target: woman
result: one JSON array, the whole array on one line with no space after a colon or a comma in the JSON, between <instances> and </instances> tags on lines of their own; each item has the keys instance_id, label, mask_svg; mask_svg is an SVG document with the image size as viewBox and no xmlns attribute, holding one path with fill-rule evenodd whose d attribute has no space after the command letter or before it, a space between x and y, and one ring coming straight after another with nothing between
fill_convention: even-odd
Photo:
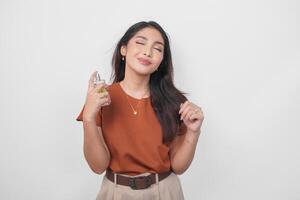
<instances>
[{"instance_id":1,"label":"woman","mask_svg":"<svg viewBox=\"0 0 300 200\"><path fill-rule=\"evenodd\" d=\"M183 173L189 166L192 161L200 133L200 129L204 118L201 108L187 100L183 93L176 89L173 83L173 68L169 40L165 32L160 25L154 21L137 23L130 27L117 44L112 60L113 70L112 76L114 80L111 85L101 84L94 86L95 72L90 77L85 105L76 120L83 121L84 135L84 155L90 167L95 173L100 174L106 171L97 199L102 200L126 200L145 199L182 200L184 197L180 181L177 175ZM105 88L107 92L99 92Z\"/></svg>"}]
</instances>

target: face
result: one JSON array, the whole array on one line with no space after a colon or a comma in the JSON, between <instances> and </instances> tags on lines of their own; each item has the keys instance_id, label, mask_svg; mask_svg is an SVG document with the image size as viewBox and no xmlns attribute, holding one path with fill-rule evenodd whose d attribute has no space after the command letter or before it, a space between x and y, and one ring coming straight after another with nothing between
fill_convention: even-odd
<instances>
[{"instance_id":1,"label":"face","mask_svg":"<svg viewBox=\"0 0 300 200\"><path fill-rule=\"evenodd\" d=\"M153 28L147 28L142 29L135 34L128 42L127 46L121 46L121 55L126 57L126 67L129 67L137 73L145 75L151 74L153 72L158 68L160 64L163 59L164 53L164 41L159 31Z\"/></svg>"}]
</instances>

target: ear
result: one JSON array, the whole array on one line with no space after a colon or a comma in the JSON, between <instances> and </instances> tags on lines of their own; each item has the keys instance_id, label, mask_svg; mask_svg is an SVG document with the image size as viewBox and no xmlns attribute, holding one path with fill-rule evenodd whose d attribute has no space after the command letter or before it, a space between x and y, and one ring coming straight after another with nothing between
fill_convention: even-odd
<instances>
[{"instance_id":1,"label":"ear","mask_svg":"<svg viewBox=\"0 0 300 200\"><path fill-rule=\"evenodd\" d=\"M120 52L122 56L126 56L126 53L127 49L125 45L121 46Z\"/></svg>"}]
</instances>

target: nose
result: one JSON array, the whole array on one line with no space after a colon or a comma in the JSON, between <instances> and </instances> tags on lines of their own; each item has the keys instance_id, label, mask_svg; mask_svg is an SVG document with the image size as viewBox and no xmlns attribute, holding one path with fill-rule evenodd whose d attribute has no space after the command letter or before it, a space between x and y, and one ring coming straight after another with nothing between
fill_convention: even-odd
<instances>
[{"instance_id":1,"label":"nose","mask_svg":"<svg viewBox=\"0 0 300 200\"><path fill-rule=\"evenodd\" d=\"M150 55L149 54L145 52L144 55L148 57L150 57Z\"/></svg>"},{"instance_id":2,"label":"nose","mask_svg":"<svg viewBox=\"0 0 300 200\"><path fill-rule=\"evenodd\" d=\"M144 54L145 56L150 57L151 55L151 48L149 47L145 47Z\"/></svg>"}]
</instances>

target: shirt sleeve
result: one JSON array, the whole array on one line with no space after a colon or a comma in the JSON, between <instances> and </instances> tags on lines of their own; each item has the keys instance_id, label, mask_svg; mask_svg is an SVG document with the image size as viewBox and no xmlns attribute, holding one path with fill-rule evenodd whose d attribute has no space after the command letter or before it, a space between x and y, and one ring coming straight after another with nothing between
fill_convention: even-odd
<instances>
[{"instance_id":1,"label":"shirt sleeve","mask_svg":"<svg viewBox=\"0 0 300 200\"><path fill-rule=\"evenodd\" d=\"M96 125L100 127L101 127L102 123L101 125L102 122L101 109L96 116ZM85 106L86 105L84 105L81 111L78 116L77 115L76 121L83 121L83 114Z\"/></svg>"}]
</instances>

